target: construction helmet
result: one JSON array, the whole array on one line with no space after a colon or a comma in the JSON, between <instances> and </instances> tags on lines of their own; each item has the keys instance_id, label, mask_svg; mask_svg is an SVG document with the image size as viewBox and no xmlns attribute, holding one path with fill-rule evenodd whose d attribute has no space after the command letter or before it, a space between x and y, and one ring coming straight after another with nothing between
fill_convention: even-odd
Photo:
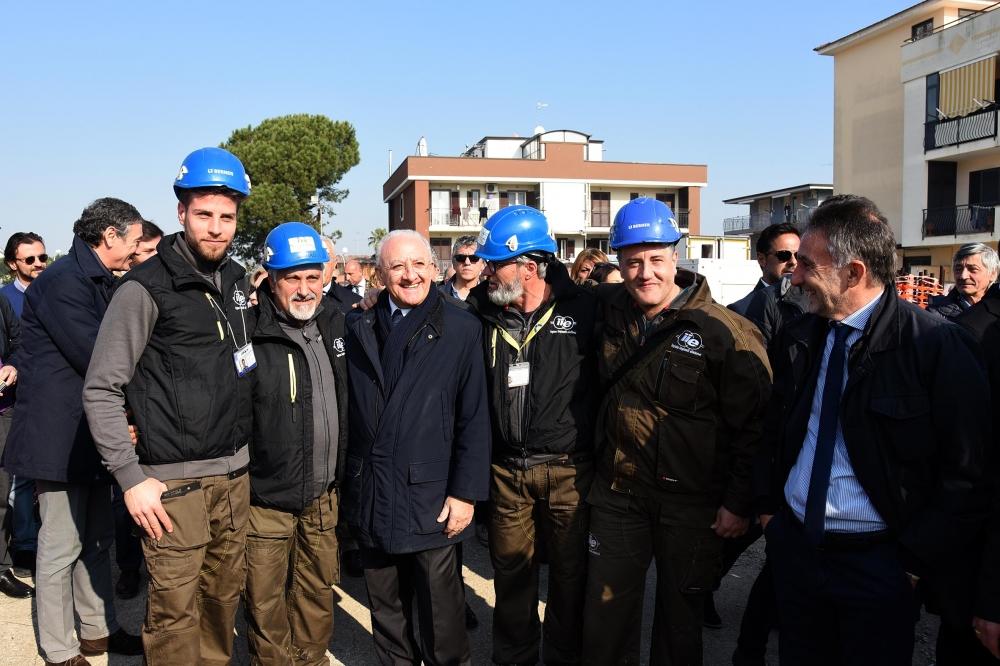
<instances>
[{"instance_id":1,"label":"construction helmet","mask_svg":"<svg viewBox=\"0 0 1000 666\"><path fill-rule=\"evenodd\" d=\"M226 188L246 197L250 195L251 183L240 160L230 152L218 147L205 147L190 153L183 162L174 182L175 194L181 199L181 191L198 188Z\"/></svg>"},{"instance_id":2,"label":"construction helmet","mask_svg":"<svg viewBox=\"0 0 1000 666\"><path fill-rule=\"evenodd\" d=\"M328 261L329 256L320 236L311 226L298 222L284 222L270 231L265 240L263 267L268 270L279 270L313 264L322 264Z\"/></svg>"},{"instance_id":3,"label":"construction helmet","mask_svg":"<svg viewBox=\"0 0 1000 666\"><path fill-rule=\"evenodd\" d=\"M610 233L609 246L616 251L623 247L648 243L655 244L673 244L680 240L681 236L676 220L669 206L661 201L645 197L639 197L625 204L616 215Z\"/></svg>"},{"instance_id":4,"label":"construction helmet","mask_svg":"<svg viewBox=\"0 0 1000 666\"><path fill-rule=\"evenodd\" d=\"M476 255L488 261L501 261L525 254L545 252L555 254L557 250L556 242L550 234L547 219L539 210L525 205L515 205L503 208L489 218L479 234Z\"/></svg>"}]
</instances>

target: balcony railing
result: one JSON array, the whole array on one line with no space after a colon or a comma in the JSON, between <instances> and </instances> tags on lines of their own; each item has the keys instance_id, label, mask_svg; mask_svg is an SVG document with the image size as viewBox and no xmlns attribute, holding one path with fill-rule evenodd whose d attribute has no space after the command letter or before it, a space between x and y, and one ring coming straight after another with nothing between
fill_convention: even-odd
<instances>
[{"instance_id":1,"label":"balcony railing","mask_svg":"<svg viewBox=\"0 0 1000 666\"><path fill-rule=\"evenodd\" d=\"M800 206L797 210L786 213L783 208L769 213L763 213L725 218L723 224L725 234L744 234L759 233L769 226L786 222L790 222L801 230L807 225L816 207L814 206L804 207Z\"/></svg>"},{"instance_id":2,"label":"balcony railing","mask_svg":"<svg viewBox=\"0 0 1000 666\"><path fill-rule=\"evenodd\" d=\"M452 208L430 208L430 226L477 227L481 225L480 212L478 207L463 207L456 213Z\"/></svg>"},{"instance_id":3,"label":"balcony railing","mask_svg":"<svg viewBox=\"0 0 1000 666\"><path fill-rule=\"evenodd\" d=\"M997 111L996 107L979 111L957 118L932 121L925 123L925 133L924 144L925 152L931 150L950 146L954 146L973 141L996 137L998 128Z\"/></svg>"},{"instance_id":4,"label":"balcony railing","mask_svg":"<svg viewBox=\"0 0 1000 666\"><path fill-rule=\"evenodd\" d=\"M952 207L924 209L923 214L922 237L957 236L961 235L985 233L993 234L995 219L995 206L966 205Z\"/></svg>"}]
</instances>

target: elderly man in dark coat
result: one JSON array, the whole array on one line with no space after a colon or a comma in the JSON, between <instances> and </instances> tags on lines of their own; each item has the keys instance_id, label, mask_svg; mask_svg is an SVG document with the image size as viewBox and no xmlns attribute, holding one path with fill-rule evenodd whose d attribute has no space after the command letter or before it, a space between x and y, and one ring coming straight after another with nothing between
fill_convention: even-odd
<instances>
[{"instance_id":1,"label":"elderly man in dark coat","mask_svg":"<svg viewBox=\"0 0 1000 666\"><path fill-rule=\"evenodd\" d=\"M102 198L89 205L72 228L75 234L71 251L39 276L25 296L22 324L22 347L14 361L21 375L14 418L4 454L4 465L10 473L36 480L42 523L38 538L36 584L40 652L47 663L85 665L87 656L107 653L142 654L140 639L121 630L115 620L109 551L114 535L110 485L112 481L101 463L82 409L82 388L100 325L115 285L112 270L126 270L141 233L142 217L132 205L118 199ZM80 619L79 641L74 631L74 612Z\"/></svg>"},{"instance_id":2,"label":"elderly man in dark coat","mask_svg":"<svg viewBox=\"0 0 1000 666\"><path fill-rule=\"evenodd\" d=\"M347 320L347 353L351 389L349 414L350 428L343 511L359 542L371 605L376 654L382 664L467 664L472 660L464 620L464 590L456 568L455 543L469 536L474 502L488 498L490 466L490 433L480 322L442 297L432 284L436 269L429 243L414 231L401 230L390 233L378 248L378 269L387 287L371 310L351 312ZM419 618L420 644L412 637L411 604L415 596Z\"/></svg>"}]
</instances>

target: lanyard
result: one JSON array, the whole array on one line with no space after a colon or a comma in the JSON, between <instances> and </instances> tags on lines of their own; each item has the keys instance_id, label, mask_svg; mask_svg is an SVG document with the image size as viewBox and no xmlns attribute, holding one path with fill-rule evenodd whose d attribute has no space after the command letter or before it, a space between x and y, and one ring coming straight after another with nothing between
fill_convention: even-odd
<instances>
[{"instance_id":1,"label":"lanyard","mask_svg":"<svg viewBox=\"0 0 1000 666\"><path fill-rule=\"evenodd\" d=\"M494 326L491 339L491 343L492 361L491 366L495 367L497 338L498 334L513 348L517 351L519 358L521 353L535 336L546 324L551 317L557 304L553 303L553 305L547 310L533 327L522 343L520 343L505 329L499 326Z\"/></svg>"},{"instance_id":2,"label":"lanyard","mask_svg":"<svg viewBox=\"0 0 1000 666\"><path fill-rule=\"evenodd\" d=\"M205 292L206 297L225 323L234 344L238 350L242 348L236 342L235 335L231 326L229 320L224 311L216 302L210 293ZM249 342L245 322L245 317L242 309L240 312L244 337L244 348ZM224 340L225 336L221 324L217 318L217 325L219 329L220 340Z\"/></svg>"}]
</instances>

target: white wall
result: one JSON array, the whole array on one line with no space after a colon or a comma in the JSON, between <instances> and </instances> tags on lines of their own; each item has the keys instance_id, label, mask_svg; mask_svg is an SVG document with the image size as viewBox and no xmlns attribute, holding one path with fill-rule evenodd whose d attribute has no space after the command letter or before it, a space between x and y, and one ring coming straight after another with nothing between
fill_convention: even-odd
<instances>
[{"instance_id":1,"label":"white wall","mask_svg":"<svg viewBox=\"0 0 1000 666\"><path fill-rule=\"evenodd\" d=\"M553 233L579 233L584 229L586 222L585 212L589 207L589 203L586 198L586 184L582 182L541 182L540 187L539 206L543 209L548 220Z\"/></svg>"},{"instance_id":2,"label":"white wall","mask_svg":"<svg viewBox=\"0 0 1000 666\"><path fill-rule=\"evenodd\" d=\"M527 139L523 138L514 138L510 139L487 139L485 158L521 158L521 145Z\"/></svg>"},{"instance_id":3,"label":"white wall","mask_svg":"<svg viewBox=\"0 0 1000 666\"><path fill-rule=\"evenodd\" d=\"M923 244L922 236L923 210L926 206L927 196L927 165L923 146L926 97L926 84L924 78L920 78L904 83L903 120L903 159L901 213L901 229L897 234L897 242L905 247Z\"/></svg>"}]
</instances>

